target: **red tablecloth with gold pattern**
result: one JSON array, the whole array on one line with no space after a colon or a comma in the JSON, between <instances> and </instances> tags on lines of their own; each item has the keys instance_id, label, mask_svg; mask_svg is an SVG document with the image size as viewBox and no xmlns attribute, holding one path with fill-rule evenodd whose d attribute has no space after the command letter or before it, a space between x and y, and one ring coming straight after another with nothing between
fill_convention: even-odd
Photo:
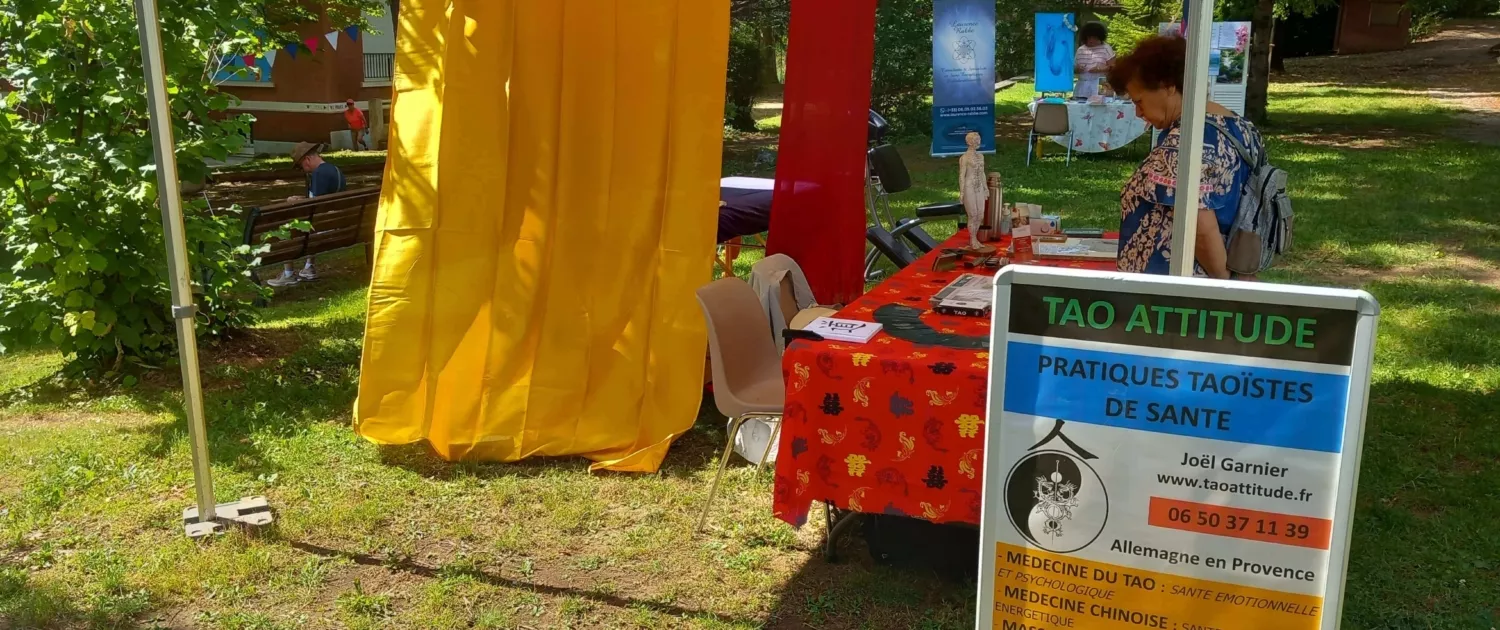
<instances>
[{"instance_id":1,"label":"red tablecloth with gold pattern","mask_svg":"<svg viewBox=\"0 0 1500 630\"><path fill-rule=\"evenodd\" d=\"M881 332L867 344L797 341L788 346L782 360L787 389L774 486L774 514L796 526L805 523L812 501L823 501L843 509L914 517L936 522L980 522L983 440L989 362L987 350L916 344ZM961 266L943 273L930 270L936 250L885 281L838 313L837 317L875 322L874 311L885 304L902 304L923 310L922 322L942 333L989 338L990 318L943 316L930 310L929 298L963 273L977 273ZM1045 261L1039 264L1113 270L1114 263ZM962 230L942 247L964 246L968 236Z\"/></svg>"}]
</instances>

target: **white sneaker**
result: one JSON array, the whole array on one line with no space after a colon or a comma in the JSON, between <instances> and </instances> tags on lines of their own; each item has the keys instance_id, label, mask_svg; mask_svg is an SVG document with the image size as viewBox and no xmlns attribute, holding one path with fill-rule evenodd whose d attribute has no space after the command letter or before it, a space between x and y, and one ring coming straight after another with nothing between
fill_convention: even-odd
<instances>
[{"instance_id":1,"label":"white sneaker","mask_svg":"<svg viewBox=\"0 0 1500 630\"><path fill-rule=\"evenodd\" d=\"M301 271L296 274L298 278L303 281L313 281L318 279L318 275L314 267L304 267Z\"/></svg>"},{"instance_id":2,"label":"white sneaker","mask_svg":"<svg viewBox=\"0 0 1500 630\"><path fill-rule=\"evenodd\" d=\"M277 277L266 282L266 284L273 287L284 287L296 285L301 281L298 275L289 270L284 269L281 274Z\"/></svg>"}]
</instances>

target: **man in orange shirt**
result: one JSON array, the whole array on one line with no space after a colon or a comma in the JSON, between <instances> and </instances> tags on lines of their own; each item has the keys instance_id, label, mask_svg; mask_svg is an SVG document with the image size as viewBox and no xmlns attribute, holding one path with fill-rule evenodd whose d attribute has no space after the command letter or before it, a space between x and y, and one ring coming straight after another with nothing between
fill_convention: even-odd
<instances>
[{"instance_id":1,"label":"man in orange shirt","mask_svg":"<svg viewBox=\"0 0 1500 630\"><path fill-rule=\"evenodd\" d=\"M344 115L351 131L356 148L367 151L371 148L367 140L366 131L367 124L365 116L352 99L347 99Z\"/></svg>"}]
</instances>

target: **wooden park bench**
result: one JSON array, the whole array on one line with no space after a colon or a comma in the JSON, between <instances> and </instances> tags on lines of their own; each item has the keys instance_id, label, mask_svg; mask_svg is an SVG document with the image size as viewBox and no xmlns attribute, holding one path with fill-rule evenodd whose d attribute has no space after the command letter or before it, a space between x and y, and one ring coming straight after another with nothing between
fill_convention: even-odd
<instances>
[{"instance_id":1,"label":"wooden park bench","mask_svg":"<svg viewBox=\"0 0 1500 630\"><path fill-rule=\"evenodd\" d=\"M309 222L313 229L309 232L294 231L291 238L275 240L268 251L260 256L260 265L273 265L364 244L367 264L372 264L374 231L381 188L376 186L325 195L314 198L279 203L248 209L243 243L255 248L263 243L265 235L291 222L300 220Z\"/></svg>"}]
</instances>

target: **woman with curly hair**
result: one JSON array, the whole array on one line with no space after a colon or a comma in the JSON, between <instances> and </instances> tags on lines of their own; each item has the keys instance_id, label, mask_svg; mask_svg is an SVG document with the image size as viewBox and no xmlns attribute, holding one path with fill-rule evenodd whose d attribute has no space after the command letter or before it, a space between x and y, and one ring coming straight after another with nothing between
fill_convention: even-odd
<instances>
[{"instance_id":1,"label":"woman with curly hair","mask_svg":"<svg viewBox=\"0 0 1500 630\"><path fill-rule=\"evenodd\" d=\"M1158 142L1122 189L1118 268L1123 271L1159 274L1169 274L1174 213L1186 49L1186 40L1176 36L1153 36L1142 41L1132 52L1116 60L1108 72L1110 87L1133 100L1137 115L1158 130ZM1202 134L1203 156L1200 190L1196 204L1198 229L1194 250L1197 274L1215 278L1230 278L1226 265L1226 247L1251 170L1236 148L1236 143L1246 148L1254 160L1264 153L1264 144L1255 126L1221 105L1209 101Z\"/></svg>"},{"instance_id":2,"label":"woman with curly hair","mask_svg":"<svg viewBox=\"0 0 1500 630\"><path fill-rule=\"evenodd\" d=\"M1104 80L1110 64L1116 54L1106 42L1108 35L1107 27L1100 22L1088 22L1078 29L1082 42L1075 55L1075 70L1077 74L1074 96L1086 98L1097 95L1100 82Z\"/></svg>"}]
</instances>

